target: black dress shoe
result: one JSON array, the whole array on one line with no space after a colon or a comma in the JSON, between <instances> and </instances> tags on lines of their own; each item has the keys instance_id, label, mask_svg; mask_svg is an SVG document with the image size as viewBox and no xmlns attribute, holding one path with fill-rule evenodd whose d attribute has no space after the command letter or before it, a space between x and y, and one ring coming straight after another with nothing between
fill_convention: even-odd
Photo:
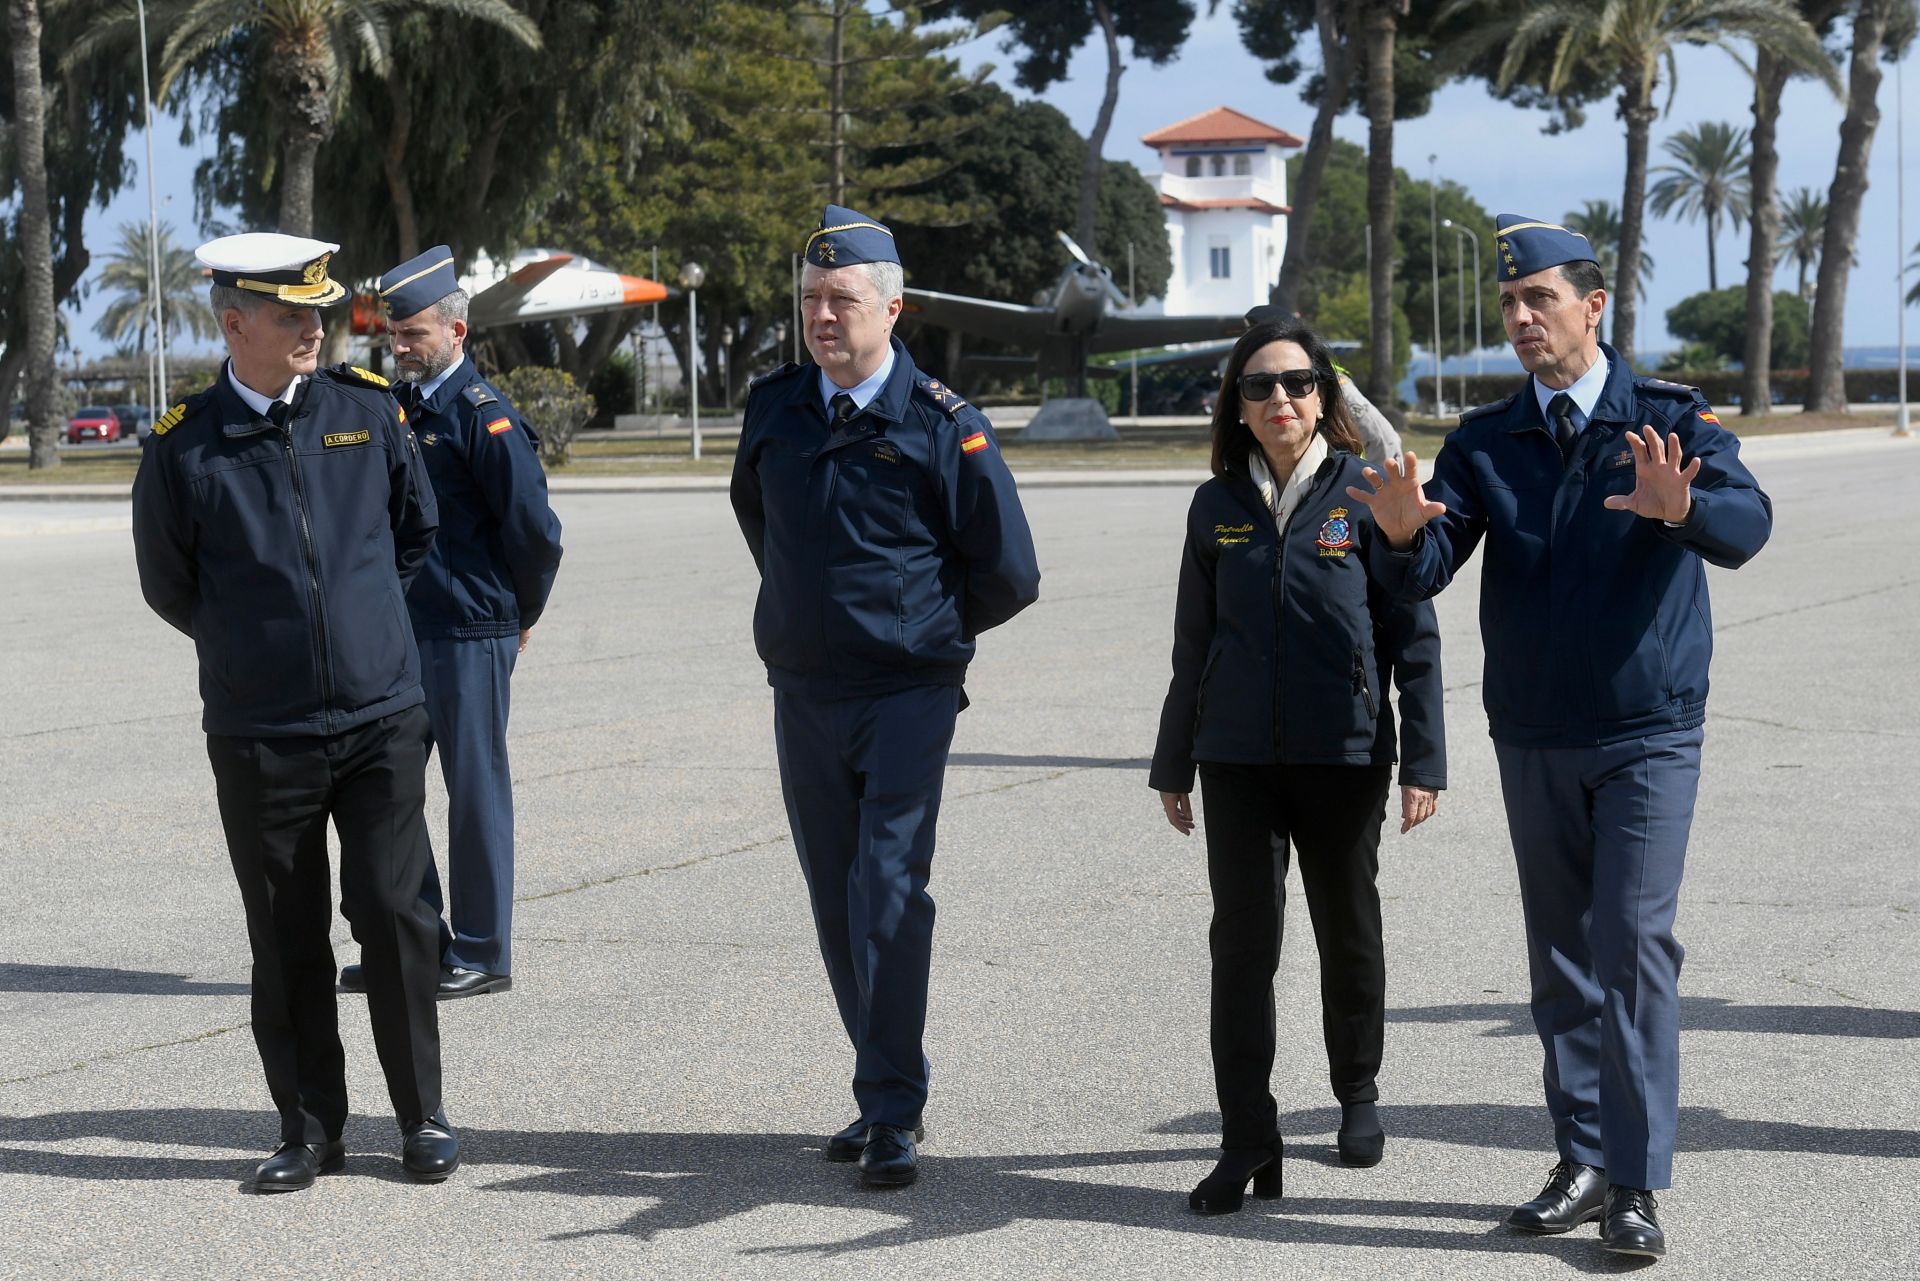
<instances>
[{"instance_id":1,"label":"black dress shoe","mask_svg":"<svg viewBox=\"0 0 1920 1281\"><path fill-rule=\"evenodd\" d=\"M254 1181L256 1190L262 1192L281 1192L305 1189L313 1184L317 1175L337 1172L345 1166L344 1144L340 1139L320 1144L283 1143L274 1154L257 1168Z\"/></svg>"},{"instance_id":2,"label":"black dress shoe","mask_svg":"<svg viewBox=\"0 0 1920 1281\"><path fill-rule=\"evenodd\" d=\"M870 1126L866 1120L859 1119L826 1140L824 1150L825 1159L835 1162L853 1162L860 1159L867 1143ZM913 1136L916 1142L925 1142L926 1130L924 1124L914 1129Z\"/></svg>"},{"instance_id":3,"label":"black dress shoe","mask_svg":"<svg viewBox=\"0 0 1920 1281\"><path fill-rule=\"evenodd\" d=\"M1609 1189L1606 1196L1600 1236L1603 1249L1610 1253L1658 1259L1666 1255L1666 1238L1656 1218L1656 1200L1649 1190L1614 1186Z\"/></svg>"},{"instance_id":4,"label":"black dress shoe","mask_svg":"<svg viewBox=\"0 0 1920 1281\"><path fill-rule=\"evenodd\" d=\"M509 975L493 975L484 972L454 967L443 969L438 985L437 999L443 1001L496 992L504 992L511 989L512 981Z\"/></svg>"},{"instance_id":5,"label":"black dress shoe","mask_svg":"<svg viewBox=\"0 0 1920 1281\"><path fill-rule=\"evenodd\" d=\"M460 1159L459 1142L442 1115L405 1128L402 1155L403 1167L417 1179L424 1182L440 1182L457 1170Z\"/></svg>"},{"instance_id":6,"label":"black dress shoe","mask_svg":"<svg viewBox=\"0 0 1920 1281\"><path fill-rule=\"evenodd\" d=\"M1343 1105L1343 1117L1337 1136L1337 1147L1341 1163L1353 1167L1370 1167L1378 1164L1382 1159L1384 1147L1384 1132L1380 1124L1375 1103L1368 1101Z\"/></svg>"},{"instance_id":7,"label":"black dress shoe","mask_svg":"<svg viewBox=\"0 0 1920 1281\"><path fill-rule=\"evenodd\" d=\"M868 1138L859 1161L863 1183L872 1186L903 1186L912 1183L917 1176L917 1156L914 1133L902 1127L879 1123L869 1127Z\"/></svg>"},{"instance_id":8,"label":"black dress shoe","mask_svg":"<svg viewBox=\"0 0 1920 1281\"><path fill-rule=\"evenodd\" d=\"M1604 1172L1596 1167L1562 1159L1552 1170L1546 1184L1536 1198L1515 1208L1506 1221L1509 1226L1521 1231L1536 1234L1560 1234L1600 1217L1607 1194L1608 1185Z\"/></svg>"},{"instance_id":9,"label":"black dress shoe","mask_svg":"<svg viewBox=\"0 0 1920 1281\"><path fill-rule=\"evenodd\" d=\"M363 965L356 963L341 967L339 975L339 986L348 992L366 993L366 981Z\"/></svg>"},{"instance_id":10,"label":"black dress shoe","mask_svg":"<svg viewBox=\"0 0 1920 1281\"><path fill-rule=\"evenodd\" d=\"M1255 1197L1271 1200L1282 1197L1283 1141L1276 1137L1270 1145L1257 1148L1225 1150L1214 1170L1189 1194L1189 1206L1194 1212L1204 1215L1216 1215L1236 1212L1242 1208L1244 1196L1249 1184Z\"/></svg>"}]
</instances>

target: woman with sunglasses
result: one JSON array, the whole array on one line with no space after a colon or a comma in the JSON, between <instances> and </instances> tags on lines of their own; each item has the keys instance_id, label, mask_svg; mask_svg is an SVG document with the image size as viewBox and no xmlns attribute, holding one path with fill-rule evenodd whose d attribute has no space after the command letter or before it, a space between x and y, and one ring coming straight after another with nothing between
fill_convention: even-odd
<instances>
[{"instance_id":1,"label":"woman with sunglasses","mask_svg":"<svg viewBox=\"0 0 1920 1281\"><path fill-rule=\"evenodd\" d=\"M1197 766L1206 820L1208 873L1214 905L1211 929L1211 1046L1223 1123L1223 1157L1188 1200L1199 1214L1235 1212L1250 1182L1256 1197L1280 1196L1282 1143L1269 1082L1275 1051L1274 977L1280 957L1288 848L1296 849L1320 958L1323 1030L1333 1092L1343 1109L1337 1148L1346 1165L1373 1166L1384 1152L1375 1081L1382 1054L1385 985L1380 902L1375 882L1390 774L1399 746L1402 833L1430 817L1445 781L1440 643L1431 603L1395 604L1370 580L1366 551L1375 533L1368 509L1345 498L1365 463L1328 351L1310 329L1294 320L1255 322L1232 349L1212 423L1212 478L1197 490L1189 511L1174 627L1173 668L1150 775L1171 825L1184 836L1195 827L1191 795ZM1399 734L1385 694L1389 680L1399 691Z\"/></svg>"}]
</instances>

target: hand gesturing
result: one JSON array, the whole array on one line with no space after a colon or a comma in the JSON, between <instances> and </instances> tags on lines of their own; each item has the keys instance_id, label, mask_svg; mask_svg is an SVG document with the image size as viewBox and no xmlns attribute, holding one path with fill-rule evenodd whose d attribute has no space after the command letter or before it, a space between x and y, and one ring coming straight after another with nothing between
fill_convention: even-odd
<instances>
[{"instance_id":1,"label":"hand gesturing","mask_svg":"<svg viewBox=\"0 0 1920 1281\"><path fill-rule=\"evenodd\" d=\"M1365 468L1363 475L1372 487L1371 493L1349 485L1346 495L1370 509L1376 526L1395 550L1406 550L1423 524L1447 512L1444 504L1427 500L1420 486L1417 454L1408 450L1404 456L1404 471L1400 461L1390 458L1385 463L1387 475L1385 479L1372 467Z\"/></svg>"},{"instance_id":2,"label":"hand gesturing","mask_svg":"<svg viewBox=\"0 0 1920 1281\"><path fill-rule=\"evenodd\" d=\"M1665 442L1649 424L1643 428L1644 435L1630 431L1625 434L1632 444L1636 486L1630 494L1608 496L1604 501L1605 508L1632 512L1639 516L1680 524L1686 520L1691 510L1691 483L1701 470L1701 460L1697 456L1683 468L1681 443L1677 433L1672 433Z\"/></svg>"}]
</instances>

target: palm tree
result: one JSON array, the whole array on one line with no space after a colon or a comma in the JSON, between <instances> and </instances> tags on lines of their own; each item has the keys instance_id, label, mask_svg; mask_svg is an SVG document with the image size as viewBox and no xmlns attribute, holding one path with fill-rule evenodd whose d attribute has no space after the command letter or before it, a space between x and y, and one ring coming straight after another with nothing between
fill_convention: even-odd
<instances>
[{"instance_id":1,"label":"palm tree","mask_svg":"<svg viewBox=\"0 0 1920 1281\"><path fill-rule=\"evenodd\" d=\"M42 24L40 0L8 0L7 26L11 48L14 117L11 130L19 183L19 248L24 266L27 321L26 391L30 470L59 466L57 443L63 426L53 413L55 325L56 314L50 211L45 147L46 99L42 77Z\"/></svg>"},{"instance_id":2,"label":"palm tree","mask_svg":"<svg viewBox=\"0 0 1920 1281\"><path fill-rule=\"evenodd\" d=\"M345 99L348 59L358 56L374 74L385 77L388 67L388 14L432 10L501 27L535 50L542 44L536 24L505 0L172 0L149 18L150 29L170 33L161 52L156 98L163 100L179 78L222 49L242 44L260 69L267 92L263 108L277 116L284 147L281 161L279 230L298 235L312 234L314 165L319 149L331 136ZM137 28L134 4L125 2L104 16L65 56L68 66L92 53L102 43L131 37Z\"/></svg>"},{"instance_id":3,"label":"palm tree","mask_svg":"<svg viewBox=\"0 0 1920 1281\"><path fill-rule=\"evenodd\" d=\"M1588 59L1610 63L1619 92L1618 110L1626 125L1627 160L1623 196L1613 339L1623 357L1631 358L1635 335L1650 126L1659 113L1654 98L1663 66L1671 77L1675 50L1680 44L1714 45L1733 51L1738 40L1762 42L1781 60L1815 75L1839 92L1837 76L1811 27L1788 0L1452 0L1448 14L1479 8L1488 20L1478 33L1483 46L1505 42L1497 87L1509 88L1532 56L1552 50L1545 86L1550 93L1566 89L1575 68Z\"/></svg>"},{"instance_id":4,"label":"palm tree","mask_svg":"<svg viewBox=\"0 0 1920 1281\"><path fill-rule=\"evenodd\" d=\"M1620 222L1618 210L1609 200L1587 200L1580 211L1570 211L1562 220L1567 228L1583 235L1593 247L1604 279L1613 283L1617 271ZM1651 284L1655 268L1651 254L1642 251L1639 275L1643 284Z\"/></svg>"},{"instance_id":5,"label":"palm tree","mask_svg":"<svg viewBox=\"0 0 1920 1281\"><path fill-rule=\"evenodd\" d=\"M99 285L117 295L95 325L96 332L109 341L123 345L131 336L133 351L144 354L148 349L153 319L153 246L157 239L160 290L164 323L169 333L191 332L195 338L208 339L218 336L218 324L204 296L202 276L194 264L193 251L174 244L172 227L160 223L157 238L150 238L145 223L125 223L120 227L118 248L104 256Z\"/></svg>"},{"instance_id":6,"label":"palm tree","mask_svg":"<svg viewBox=\"0 0 1920 1281\"><path fill-rule=\"evenodd\" d=\"M1782 250L1797 262L1798 270L1797 291L1803 299L1809 296L1808 272L1820 257L1826 214L1826 198L1811 188L1802 186L1790 195L1781 212Z\"/></svg>"},{"instance_id":7,"label":"palm tree","mask_svg":"<svg viewBox=\"0 0 1920 1281\"><path fill-rule=\"evenodd\" d=\"M1693 130L1682 130L1663 141L1663 149L1680 163L1660 166L1651 172L1662 176L1648 192L1653 211L1661 217L1676 213L1689 220L1702 219L1706 223L1709 290L1718 292L1716 241L1720 218L1724 214L1735 229L1746 218L1749 206L1747 130L1724 122L1708 121Z\"/></svg>"}]
</instances>

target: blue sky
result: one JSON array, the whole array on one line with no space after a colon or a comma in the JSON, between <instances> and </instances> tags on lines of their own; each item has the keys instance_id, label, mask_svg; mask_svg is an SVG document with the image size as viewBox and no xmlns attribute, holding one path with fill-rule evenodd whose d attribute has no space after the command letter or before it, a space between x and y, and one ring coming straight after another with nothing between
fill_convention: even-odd
<instances>
[{"instance_id":1,"label":"blue sky","mask_svg":"<svg viewBox=\"0 0 1920 1281\"><path fill-rule=\"evenodd\" d=\"M1539 131L1546 117L1501 104L1475 84L1458 84L1441 91L1427 117L1399 124L1394 143L1400 168L1423 177L1431 154L1440 177L1462 184L1485 209L1559 218L1591 198L1619 202L1625 159L1624 134L1608 103L1596 104L1582 130L1550 138ZM1180 58L1162 69L1141 63L1127 69L1105 154L1152 171L1159 162L1139 136L1222 104L1304 136L1313 116L1294 89L1265 81L1260 63L1245 52L1224 4L1220 15L1198 19ZM1900 245L1896 236L1896 82L1890 66L1880 94L1881 122L1874 139L1870 178L1847 300L1848 346L1894 345L1898 320ZM1785 91L1779 140L1781 190L1810 185L1823 195L1831 181L1843 108L1824 87L1797 79ZM1661 138L1709 119L1750 125L1751 83L1725 53L1689 47L1679 54L1679 90L1670 112L1653 126L1654 163L1659 163ZM1707 285L1703 226L1649 218L1647 247L1660 266L1643 299L1641 347L1651 352L1668 344L1664 311ZM196 240L191 172L208 145L181 148L177 120L159 118L154 139L160 215L186 243ZM1085 132L1095 119L1105 73L1104 53L1096 40L1073 59L1069 80L1043 95ZM137 137L129 149L141 171L128 191L89 218L88 239L97 256L112 245L120 222L145 218L144 154ZM957 51L967 65L994 63L998 80L1020 97L1030 96L1012 85L1011 59L993 35ZM83 356L105 355L109 347L91 328L106 302L96 293L70 321L72 337ZM1723 286L1743 279L1746 234L1723 228L1718 246ZM1920 79L1904 101L1909 150L1920 146ZM1365 120L1349 114L1335 126L1339 136L1365 147ZM1909 210L1905 245L1920 241L1920 206ZM1794 287L1792 264L1782 265L1776 286ZM1442 326L1450 336L1454 318L1445 313ZM1426 336L1416 317L1416 341Z\"/></svg>"}]
</instances>

